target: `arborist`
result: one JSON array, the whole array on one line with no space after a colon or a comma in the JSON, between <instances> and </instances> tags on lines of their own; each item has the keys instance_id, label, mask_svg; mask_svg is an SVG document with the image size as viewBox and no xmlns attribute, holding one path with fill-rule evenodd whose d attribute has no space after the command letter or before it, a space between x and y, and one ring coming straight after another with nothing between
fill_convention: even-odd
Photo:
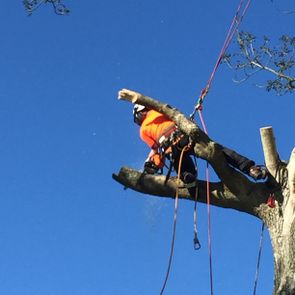
<instances>
[{"instance_id":1,"label":"arborist","mask_svg":"<svg viewBox=\"0 0 295 295\"><path fill-rule=\"evenodd\" d=\"M169 158L176 172L178 168L180 156L182 149L186 147L182 162L180 177L191 193L195 192L195 189L190 189L196 185L196 168L190 155L193 155L193 147L188 136L179 130L174 122L168 118L163 114L139 104L135 104L133 110L134 122L140 126L140 137L151 149L151 150L144 164L144 172L150 174L155 174L164 167L165 162L165 158ZM232 150L225 147L222 147L223 152L229 164L240 171L256 180L265 179L267 175L267 171L265 167L256 165L255 162L239 154Z\"/></svg>"}]
</instances>

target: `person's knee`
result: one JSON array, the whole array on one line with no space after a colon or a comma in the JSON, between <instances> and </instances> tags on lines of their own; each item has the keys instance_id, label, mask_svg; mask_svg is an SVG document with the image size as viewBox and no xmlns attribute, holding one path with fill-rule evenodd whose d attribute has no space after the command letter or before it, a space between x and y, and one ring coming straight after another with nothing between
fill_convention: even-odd
<instances>
[{"instance_id":1,"label":"person's knee","mask_svg":"<svg viewBox=\"0 0 295 295\"><path fill-rule=\"evenodd\" d=\"M183 182L186 183L186 184L195 182L196 178L196 174L194 174L190 172L185 171L185 172L182 173L182 177L181 177Z\"/></svg>"}]
</instances>

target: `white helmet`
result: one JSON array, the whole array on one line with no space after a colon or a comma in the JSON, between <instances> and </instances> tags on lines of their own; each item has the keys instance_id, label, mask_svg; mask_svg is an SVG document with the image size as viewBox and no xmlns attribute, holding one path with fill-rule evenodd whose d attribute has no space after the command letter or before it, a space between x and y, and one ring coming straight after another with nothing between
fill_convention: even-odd
<instances>
[{"instance_id":1,"label":"white helmet","mask_svg":"<svg viewBox=\"0 0 295 295\"><path fill-rule=\"evenodd\" d=\"M144 106L139 104L135 104L133 108L133 114L134 122L138 124L139 125L141 125L146 115L145 113L147 110L148 109Z\"/></svg>"},{"instance_id":2,"label":"white helmet","mask_svg":"<svg viewBox=\"0 0 295 295\"><path fill-rule=\"evenodd\" d=\"M138 112L143 111L146 107L142 105L138 104L135 104L133 108L133 115Z\"/></svg>"}]
</instances>

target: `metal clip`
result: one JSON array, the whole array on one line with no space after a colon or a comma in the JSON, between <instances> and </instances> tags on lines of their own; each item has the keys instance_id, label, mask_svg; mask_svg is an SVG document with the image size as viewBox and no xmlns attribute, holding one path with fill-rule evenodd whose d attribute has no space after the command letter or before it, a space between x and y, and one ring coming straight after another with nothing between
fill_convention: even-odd
<instances>
[{"instance_id":1,"label":"metal clip","mask_svg":"<svg viewBox=\"0 0 295 295\"><path fill-rule=\"evenodd\" d=\"M197 250L198 250L202 247L201 246L200 242L197 236L197 233L195 232L193 241L194 245L194 249Z\"/></svg>"}]
</instances>

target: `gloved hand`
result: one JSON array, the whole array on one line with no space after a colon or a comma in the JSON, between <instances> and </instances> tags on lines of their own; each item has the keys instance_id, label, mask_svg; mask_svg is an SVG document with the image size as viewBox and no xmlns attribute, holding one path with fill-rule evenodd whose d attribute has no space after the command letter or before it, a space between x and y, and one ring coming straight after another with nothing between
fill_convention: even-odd
<instances>
[{"instance_id":1,"label":"gloved hand","mask_svg":"<svg viewBox=\"0 0 295 295\"><path fill-rule=\"evenodd\" d=\"M154 174L158 172L159 168L159 167L155 165L152 161L146 161L144 164L144 172L148 174Z\"/></svg>"},{"instance_id":2,"label":"gloved hand","mask_svg":"<svg viewBox=\"0 0 295 295\"><path fill-rule=\"evenodd\" d=\"M154 163L154 165L155 165L159 168L157 169L162 169L164 167L165 163L165 157L162 155L158 153L155 153L150 159L150 161Z\"/></svg>"}]
</instances>

